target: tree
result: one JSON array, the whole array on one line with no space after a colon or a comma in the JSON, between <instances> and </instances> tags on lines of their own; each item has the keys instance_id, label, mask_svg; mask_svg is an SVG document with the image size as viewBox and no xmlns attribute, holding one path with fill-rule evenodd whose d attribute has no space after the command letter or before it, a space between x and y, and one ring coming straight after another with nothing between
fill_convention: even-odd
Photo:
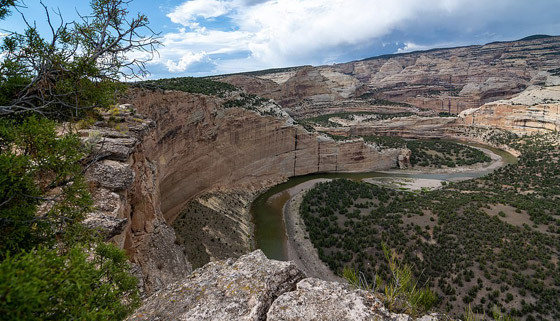
<instances>
[{"instance_id":1,"label":"tree","mask_svg":"<svg viewBox=\"0 0 560 321\"><path fill-rule=\"evenodd\" d=\"M116 320L123 319L137 304L139 300L136 291L137 279L127 273L128 266L126 255L113 245L100 244L93 253L88 253L84 247L76 246L66 253L61 255L55 251L40 247L35 250L9 257L0 263L0 319L5 320ZM93 260L88 257L93 256Z\"/></svg>"},{"instance_id":2,"label":"tree","mask_svg":"<svg viewBox=\"0 0 560 321\"><path fill-rule=\"evenodd\" d=\"M59 11L60 24L55 28L49 9L42 3L52 35L48 40L41 36L34 24L29 23L23 13L22 18L27 28L22 34L12 33L5 38L1 46L0 75L0 311L1 319L30 320L114 320L123 319L138 303L136 279L130 275L125 253L114 246L103 243L101 239L80 224L92 204L87 185L82 175L88 150L83 146L78 136L71 133L59 134L57 120L81 117L96 106L106 106L116 100L116 92L122 87L119 80L146 74L144 62L151 57L159 40L149 28L146 16L140 14L128 20L127 0L92 0L92 15L80 17L80 22L65 23ZM13 11L22 12L14 0L0 0L0 20ZM141 54L146 58L128 59L128 53Z\"/></svg>"},{"instance_id":3,"label":"tree","mask_svg":"<svg viewBox=\"0 0 560 321\"><path fill-rule=\"evenodd\" d=\"M21 121L0 118L0 259L4 258L8 252L15 253L24 250L29 250L39 245L51 245L57 239L67 239L68 243L74 243L67 238L73 234L78 236L83 233L73 233L74 229L80 227L79 223L90 208L91 200L82 174L81 161L86 154L86 150L77 136L69 134L58 137L55 130L56 122L33 115ZM39 205L43 206L40 214L36 211Z\"/></svg>"},{"instance_id":4,"label":"tree","mask_svg":"<svg viewBox=\"0 0 560 321\"><path fill-rule=\"evenodd\" d=\"M4 19L4 18L10 14L10 7L14 6L15 5L14 0L0 0L0 20Z\"/></svg>"},{"instance_id":5,"label":"tree","mask_svg":"<svg viewBox=\"0 0 560 321\"><path fill-rule=\"evenodd\" d=\"M40 34L35 25L29 22L18 7L14 7L22 16L23 21L28 28L21 34L13 32L4 39L1 49L4 56L0 66L0 115L11 115L30 111L57 118L77 117L84 111L94 107L107 105L115 100L115 91L119 89L120 80L143 76L147 74L145 63L153 57L156 48L160 43L158 36L150 29L148 18L142 14L138 14L129 20L128 0L93 0L91 3L92 15L80 16L80 21L65 23L59 11L54 13L61 20L57 26L52 19L53 13L41 1L52 36L48 40ZM0 13L5 12L14 1L1 0L2 4ZM136 58L128 59L131 54Z\"/></svg>"}]
</instances>

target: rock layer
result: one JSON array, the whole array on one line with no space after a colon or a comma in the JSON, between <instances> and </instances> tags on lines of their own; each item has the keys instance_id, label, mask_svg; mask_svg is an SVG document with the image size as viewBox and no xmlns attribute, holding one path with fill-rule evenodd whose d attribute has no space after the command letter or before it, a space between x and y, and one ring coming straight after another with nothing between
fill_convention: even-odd
<instances>
[{"instance_id":1,"label":"rock layer","mask_svg":"<svg viewBox=\"0 0 560 321\"><path fill-rule=\"evenodd\" d=\"M460 119L459 123L469 126L481 126L498 128L512 131L518 133L523 134L535 132L560 131L560 86L552 86L550 87L532 87L520 94L520 95L509 100L503 100L486 104L478 108L470 109L463 112L459 115Z\"/></svg>"},{"instance_id":2,"label":"rock layer","mask_svg":"<svg viewBox=\"0 0 560 321\"><path fill-rule=\"evenodd\" d=\"M375 98L407 103L420 107L445 112L458 113L466 109L478 107L488 102L511 97L529 86L560 83L557 70L560 63L560 37L549 37L508 42L497 42L484 45L432 50L384 56L328 66L291 68L287 71L260 72L256 75L241 75L220 77L222 80L243 88L249 92L276 100L284 107L292 109L297 108L312 109L316 103L335 102L358 97L367 92Z\"/></svg>"}]
</instances>

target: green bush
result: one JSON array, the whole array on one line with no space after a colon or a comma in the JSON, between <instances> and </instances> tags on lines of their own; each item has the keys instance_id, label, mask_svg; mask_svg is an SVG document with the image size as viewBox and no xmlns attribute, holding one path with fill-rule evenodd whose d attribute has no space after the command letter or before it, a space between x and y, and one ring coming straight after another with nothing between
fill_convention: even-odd
<instances>
[{"instance_id":1,"label":"green bush","mask_svg":"<svg viewBox=\"0 0 560 321\"><path fill-rule=\"evenodd\" d=\"M59 239L67 239L71 237L82 237L74 229L91 206L91 198L81 172L80 160L85 156L85 151L78 137L70 134L57 137L54 121L32 115L21 120L9 119L0 119L0 259L4 257L8 251L16 253L22 250L29 250L39 244L48 245L55 241L55 236ZM42 214L36 215L37 207L41 204L46 205Z\"/></svg>"},{"instance_id":2,"label":"green bush","mask_svg":"<svg viewBox=\"0 0 560 321\"><path fill-rule=\"evenodd\" d=\"M419 286L418 281L414 278L411 266L403 263L398 259L396 253L389 250L387 246L383 243L382 247L389 267L391 278L386 282L385 291L385 295L387 307L391 310L401 311L412 315L416 315L427 312L434 306L437 301L437 296L426 286Z\"/></svg>"},{"instance_id":3,"label":"green bush","mask_svg":"<svg viewBox=\"0 0 560 321\"><path fill-rule=\"evenodd\" d=\"M61 255L57 251L41 247L35 250L27 251L5 259L0 265L0 315L2 320L109 320L122 319L138 305L139 301L136 291L137 279L125 272L129 268L124 252L113 245L99 243L94 252L93 259L89 258L87 248L75 246L66 253Z\"/></svg>"},{"instance_id":4,"label":"green bush","mask_svg":"<svg viewBox=\"0 0 560 321\"><path fill-rule=\"evenodd\" d=\"M237 90L236 86L226 83L203 78L187 77L179 77L177 78L172 78L153 80L148 80L135 83L131 86L150 89L174 90L192 93L198 93L208 95L216 95L221 96L228 92Z\"/></svg>"}]
</instances>

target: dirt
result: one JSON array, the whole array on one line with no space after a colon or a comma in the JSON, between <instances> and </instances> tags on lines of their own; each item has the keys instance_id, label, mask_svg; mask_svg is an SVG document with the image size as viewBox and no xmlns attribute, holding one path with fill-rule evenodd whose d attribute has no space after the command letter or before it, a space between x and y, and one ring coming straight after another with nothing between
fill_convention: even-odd
<instances>
[{"instance_id":1,"label":"dirt","mask_svg":"<svg viewBox=\"0 0 560 321\"><path fill-rule=\"evenodd\" d=\"M328 181L331 179L314 179L298 185L287 190L291 196L284 206L283 211L286 229L288 244L288 259L293 262L309 277L314 277L330 281L341 281L342 279L334 274L320 259L317 251L310 240L303 221L299 213L299 207L305 192L312 188L316 183Z\"/></svg>"}]
</instances>

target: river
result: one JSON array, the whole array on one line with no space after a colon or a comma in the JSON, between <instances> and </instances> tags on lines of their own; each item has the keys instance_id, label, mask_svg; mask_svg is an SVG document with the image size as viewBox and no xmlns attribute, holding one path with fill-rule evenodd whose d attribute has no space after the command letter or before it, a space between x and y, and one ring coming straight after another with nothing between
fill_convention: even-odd
<instances>
[{"instance_id":1,"label":"river","mask_svg":"<svg viewBox=\"0 0 560 321\"><path fill-rule=\"evenodd\" d=\"M379 172L357 173L322 173L293 177L284 183L274 186L255 199L250 209L255 228L254 232L256 247L262 250L268 258L279 260L288 260L286 228L283 217L283 207L291 197L287 190L310 180L322 178L332 179L343 178L359 181L366 179L395 178L414 178L447 181L470 179L484 176L497 168L491 167L457 173L453 168L448 172L437 171L424 173L404 170L404 171L395 170ZM500 157L502 166L508 164L516 163L517 159L512 155L500 149L480 144L460 142L464 144L485 149Z\"/></svg>"}]
</instances>

